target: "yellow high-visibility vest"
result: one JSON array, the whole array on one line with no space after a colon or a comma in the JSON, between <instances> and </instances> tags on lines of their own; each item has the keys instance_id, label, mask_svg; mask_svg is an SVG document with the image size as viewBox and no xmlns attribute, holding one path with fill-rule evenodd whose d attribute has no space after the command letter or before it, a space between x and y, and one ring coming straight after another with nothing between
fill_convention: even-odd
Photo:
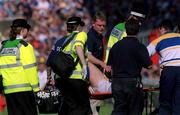
<instances>
[{"instance_id":1,"label":"yellow high-visibility vest","mask_svg":"<svg viewBox=\"0 0 180 115\"><path fill-rule=\"evenodd\" d=\"M105 63L107 63L109 55L110 50L116 42L122 39L124 39L122 38L127 36L125 29L125 22L122 23L120 23L115 26L112 30L108 41L107 46L105 58Z\"/></svg>"},{"instance_id":2,"label":"yellow high-visibility vest","mask_svg":"<svg viewBox=\"0 0 180 115\"><path fill-rule=\"evenodd\" d=\"M9 41L11 40L6 41L2 46L1 50L0 51L0 76L1 74L3 78L3 82L4 92L6 94L18 92L28 91L32 91L33 90L35 92L39 91L39 83L38 79L37 68L36 59L33 47L28 43L18 39L17 40Z\"/></svg>"},{"instance_id":3,"label":"yellow high-visibility vest","mask_svg":"<svg viewBox=\"0 0 180 115\"><path fill-rule=\"evenodd\" d=\"M84 46L87 40L87 33L85 32L80 32L76 35L75 35L74 39L63 49L63 52L67 53L65 54L70 54L74 59L75 62L78 56L75 48L77 46L81 46L84 51ZM70 79L82 79L82 69L80 61L80 59L78 63L75 68L75 69L70 77ZM71 34L70 34L71 36L74 32Z\"/></svg>"}]
</instances>

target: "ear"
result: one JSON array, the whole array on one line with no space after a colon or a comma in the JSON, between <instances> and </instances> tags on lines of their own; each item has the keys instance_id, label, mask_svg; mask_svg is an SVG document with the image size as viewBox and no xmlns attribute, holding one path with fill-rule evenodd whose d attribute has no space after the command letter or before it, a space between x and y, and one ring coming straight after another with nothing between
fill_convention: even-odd
<instances>
[{"instance_id":1,"label":"ear","mask_svg":"<svg viewBox=\"0 0 180 115\"><path fill-rule=\"evenodd\" d=\"M93 21L92 24L93 28L95 25L95 21Z\"/></svg>"}]
</instances>

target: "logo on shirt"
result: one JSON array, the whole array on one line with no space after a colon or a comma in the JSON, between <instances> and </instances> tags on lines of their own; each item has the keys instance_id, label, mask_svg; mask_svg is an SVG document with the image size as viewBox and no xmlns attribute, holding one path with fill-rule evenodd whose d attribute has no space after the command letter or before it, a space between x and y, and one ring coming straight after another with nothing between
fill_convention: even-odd
<instances>
[{"instance_id":1,"label":"logo on shirt","mask_svg":"<svg viewBox=\"0 0 180 115\"><path fill-rule=\"evenodd\" d=\"M16 55L18 51L18 49L16 48L3 48L1 52L0 53L2 55Z\"/></svg>"},{"instance_id":2,"label":"logo on shirt","mask_svg":"<svg viewBox=\"0 0 180 115\"><path fill-rule=\"evenodd\" d=\"M123 32L117 29L118 28L113 28L112 33L111 31L111 35L119 39L121 36Z\"/></svg>"}]
</instances>

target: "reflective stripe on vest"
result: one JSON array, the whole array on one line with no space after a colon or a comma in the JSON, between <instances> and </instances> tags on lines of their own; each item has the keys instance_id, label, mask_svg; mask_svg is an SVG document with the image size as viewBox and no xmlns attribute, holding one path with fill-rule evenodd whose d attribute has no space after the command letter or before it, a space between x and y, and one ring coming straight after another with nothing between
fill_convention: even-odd
<instances>
[{"instance_id":1,"label":"reflective stripe on vest","mask_svg":"<svg viewBox=\"0 0 180 115\"><path fill-rule=\"evenodd\" d=\"M16 64L12 64L0 65L0 67L1 69L10 68L22 66L22 64L20 62L20 54L19 49L22 45L23 44L19 44L18 47L12 48L3 48L0 55L3 56L15 56L16 54ZM23 68L26 69L37 66L37 64L35 63L31 63L33 64L24 65Z\"/></svg>"},{"instance_id":2,"label":"reflective stripe on vest","mask_svg":"<svg viewBox=\"0 0 180 115\"><path fill-rule=\"evenodd\" d=\"M81 75L83 73L80 71L75 70L75 72L74 70L72 74L79 75Z\"/></svg>"},{"instance_id":3,"label":"reflective stripe on vest","mask_svg":"<svg viewBox=\"0 0 180 115\"><path fill-rule=\"evenodd\" d=\"M26 84L22 84L14 85L4 86L5 91L6 90L19 88L30 87L32 87L34 90L34 88L38 88L38 84L32 85L32 86L28 83L24 83Z\"/></svg>"},{"instance_id":4,"label":"reflective stripe on vest","mask_svg":"<svg viewBox=\"0 0 180 115\"><path fill-rule=\"evenodd\" d=\"M24 65L23 68L25 69L29 69L29 68L37 66L37 64L35 63L31 63L33 64Z\"/></svg>"}]
</instances>

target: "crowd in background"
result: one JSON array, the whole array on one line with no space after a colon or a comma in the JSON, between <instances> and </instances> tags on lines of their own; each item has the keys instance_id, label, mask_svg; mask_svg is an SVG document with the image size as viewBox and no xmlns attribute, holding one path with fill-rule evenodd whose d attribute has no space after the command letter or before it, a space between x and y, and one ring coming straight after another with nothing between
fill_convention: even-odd
<instances>
[{"instance_id":1,"label":"crowd in background","mask_svg":"<svg viewBox=\"0 0 180 115\"><path fill-rule=\"evenodd\" d=\"M110 0L112 1L106 0L0 0L0 22L7 20L11 21L16 18L24 18L28 19L31 23L32 27L30 34L28 38L35 49L37 57L43 57L44 59L40 58L38 59L39 65L39 71L43 71L46 69L44 65L46 59L53 45L58 39L63 37L66 33L66 26L65 22L68 17L73 16L80 16L86 24L85 30L88 31L90 24L92 18L96 11L100 10L105 12L107 16L107 26L106 37L107 39L110 31L117 23L125 21L129 14L132 0ZM167 18L172 20L175 25L179 25L180 15L180 0L147 0L146 6L148 14L148 16L144 24L141 31L150 30L156 27L162 19L166 19ZM0 31L0 42L8 38L10 28ZM153 84L157 85L159 78L156 80L150 81L144 78L144 82L148 85L152 85ZM40 72L39 75L41 74L45 75L45 73Z\"/></svg>"},{"instance_id":2,"label":"crowd in background","mask_svg":"<svg viewBox=\"0 0 180 115\"><path fill-rule=\"evenodd\" d=\"M108 18L107 29L107 36L110 31L114 25L125 20L129 13L130 8L132 4L128 4L132 1L130 0L113 0L110 2L107 0L0 0L0 21L9 19L10 20L19 17L23 17L28 19L33 22L33 27L30 34L29 38L36 50L37 56L43 55L47 56L48 52L51 48L53 43L60 38L66 34L65 29L66 31L65 21L68 17L74 15L82 17L86 24L86 30L88 29L90 24L91 18L97 10L105 11ZM147 29L147 28L151 28L156 26L162 19L167 18L172 19L175 24L177 24L179 19L180 9L180 1L176 0L148 0L146 4L148 13L148 18L145 23L143 27ZM0 32L1 41L8 38L8 29Z\"/></svg>"}]
</instances>

